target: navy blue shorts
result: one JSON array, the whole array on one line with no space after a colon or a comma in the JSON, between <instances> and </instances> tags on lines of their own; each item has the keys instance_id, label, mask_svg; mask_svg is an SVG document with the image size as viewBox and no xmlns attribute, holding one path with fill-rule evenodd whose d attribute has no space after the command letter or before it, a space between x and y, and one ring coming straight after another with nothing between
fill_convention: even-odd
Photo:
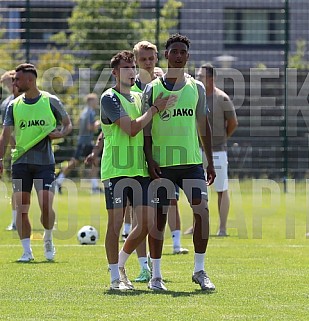
<instances>
[{"instance_id":1,"label":"navy blue shorts","mask_svg":"<svg viewBox=\"0 0 309 321\"><path fill-rule=\"evenodd\" d=\"M175 198L175 194L177 195L177 187L181 188L186 195L191 205L193 200L197 201L203 199L207 201L208 200L207 191L207 187L205 178L204 171L202 164L197 165L180 166L166 167L161 167L161 179L155 180L151 182L151 187L154 192L154 197L155 203L159 206L166 206L170 204L170 200ZM179 194L179 188L178 189Z\"/></svg>"},{"instance_id":2,"label":"navy blue shorts","mask_svg":"<svg viewBox=\"0 0 309 321\"><path fill-rule=\"evenodd\" d=\"M23 164L12 164L12 174L13 192L26 192L30 193L34 184L36 191L43 190L49 190L54 192L55 188L55 164L45 165Z\"/></svg>"},{"instance_id":3,"label":"navy blue shorts","mask_svg":"<svg viewBox=\"0 0 309 321\"><path fill-rule=\"evenodd\" d=\"M133 208L140 205L149 206L153 205L152 197L153 193L149 192L150 178L146 177L137 176L135 177L118 177L103 181L105 189L106 209L122 208L126 207L128 200Z\"/></svg>"},{"instance_id":4,"label":"navy blue shorts","mask_svg":"<svg viewBox=\"0 0 309 321\"><path fill-rule=\"evenodd\" d=\"M74 157L77 160L81 160L81 158L85 158L87 156L92 153L93 147L91 144L78 144L75 152Z\"/></svg>"}]
</instances>

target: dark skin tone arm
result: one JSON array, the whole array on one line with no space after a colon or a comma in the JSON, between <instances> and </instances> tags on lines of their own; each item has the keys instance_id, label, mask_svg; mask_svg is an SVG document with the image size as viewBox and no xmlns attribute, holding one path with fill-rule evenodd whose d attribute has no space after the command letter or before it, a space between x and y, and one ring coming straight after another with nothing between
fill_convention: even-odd
<instances>
[{"instance_id":1,"label":"dark skin tone arm","mask_svg":"<svg viewBox=\"0 0 309 321\"><path fill-rule=\"evenodd\" d=\"M204 117L206 118L203 118L197 119L197 122L200 139L202 143L206 156L208 164L206 171L207 173L207 184L210 185L214 182L216 175L213 162L212 149L212 137L211 128L207 116Z\"/></svg>"},{"instance_id":2,"label":"dark skin tone arm","mask_svg":"<svg viewBox=\"0 0 309 321\"><path fill-rule=\"evenodd\" d=\"M95 164L98 157L98 156L103 149L104 145L104 136L102 131L97 138L97 140L95 145L93 148L92 153L88 155L85 159L84 163L88 165L91 164Z\"/></svg>"},{"instance_id":3,"label":"dark skin tone arm","mask_svg":"<svg viewBox=\"0 0 309 321\"><path fill-rule=\"evenodd\" d=\"M152 153L152 143L151 130L151 126L152 122L151 121L144 129L144 151L146 159L146 161L148 165L148 171L151 178L154 179L160 178L160 176L161 172L160 167L157 162L153 160Z\"/></svg>"}]
</instances>

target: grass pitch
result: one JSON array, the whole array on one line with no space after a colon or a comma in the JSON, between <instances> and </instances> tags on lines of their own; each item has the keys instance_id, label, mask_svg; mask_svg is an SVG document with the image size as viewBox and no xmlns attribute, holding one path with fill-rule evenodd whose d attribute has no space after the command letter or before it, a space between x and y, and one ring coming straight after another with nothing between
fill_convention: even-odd
<instances>
[{"instance_id":1,"label":"grass pitch","mask_svg":"<svg viewBox=\"0 0 309 321\"><path fill-rule=\"evenodd\" d=\"M190 235L182 237L182 246L190 249L189 255L172 255L172 241L167 227L162 264L163 275L169 291L165 293L154 293L147 289L147 285L135 283L135 291L123 293L110 292L104 245L104 238L106 226L106 215L104 195L90 195L87 186L75 185L72 181L68 186L68 192L56 196L55 207L57 214L57 229L54 234L54 240L57 252L55 262L46 262L43 253L42 231L39 221L39 213L35 193L32 198L31 215L33 229L32 242L35 259L34 263L24 264L16 263L22 252L16 232L4 231L11 217L8 197L0 197L1 214L0 227L0 285L0 320L251 320L309 320L309 239L305 235L309 230L309 189L305 183L294 184L294 180L289 182L287 195L283 193L282 185L270 180L262 180L241 182L233 179L230 184L231 202L228 231L230 236L226 238L210 237L205 268L218 289L212 294L203 293L191 280L193 265L193 252L192 239ZM82 246L77 243L76 234L79 228L85 225L94 225L101 235L96 246ZM180 205L183 230L190 226L192 221L191 211L184 196L181 194ZM215 234L217 226L216 194L210 191L211 235ZM134 254L128 261L127 270L129 276L132 280L138 275L139 269L136 257ZM1 184L2 195L6 195L5 187Z\"/></svg>"}]
</instances>

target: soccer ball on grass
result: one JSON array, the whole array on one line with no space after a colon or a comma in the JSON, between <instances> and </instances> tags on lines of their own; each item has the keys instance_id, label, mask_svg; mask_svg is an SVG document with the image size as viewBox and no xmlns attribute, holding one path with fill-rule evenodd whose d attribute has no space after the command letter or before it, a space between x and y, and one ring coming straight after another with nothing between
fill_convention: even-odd
<instances>
[{"instance_id":1,"label":"soccer ball on grass","mask_svg":"<svg viewBox=\"0 0 309 321\"><path fill-rule=\"evenodd\" d=\"M96 229L92 226L87 225L87 226L82 227L78 232L77 234L77 238L81 245L95 245L98 238L98 233Z\"/></svg>"}]
</instances>

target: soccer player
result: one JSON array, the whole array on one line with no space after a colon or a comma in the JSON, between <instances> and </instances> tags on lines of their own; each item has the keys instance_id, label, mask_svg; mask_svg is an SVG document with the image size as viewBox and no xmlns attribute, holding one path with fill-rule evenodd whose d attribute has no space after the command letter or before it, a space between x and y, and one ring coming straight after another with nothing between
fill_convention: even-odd
<instances>
[{"instance_id":1,"label":"soccer player","mask_svg":"<svg viewBox=\"0 0 309 321\"><path fill-rule=\"evenodd\" d=\"M85 98L86 102L86 106L82 111L79 118L79 134L78 138L77 147L74 155L69 162L67 166L62 169L58 176L56 180L59 193L61 194L62 188L62 184L66 176L77 166L78 166L82 158L87 156L91 152L93 147L92 143L94 134L98 130L99 122L95 120L96 114L96 110L98 107L98 98L96 94L90 93ZM92 164L91 175L92 194L100 192L97 178L98 172L98 158L97 161Z\"/></svg>"},{"instance_id":2,"label":"soccer player","mask_svg":"<svg viewBox=\"0 0 309 321\"><path fill-rule=\"evenodd\" d=\"M227 221L230 203L228 191L228 169L227 146L227 141L237 128L238 124L234 106L228 95L223 91L216 87L215 81L216 75L216 69L209 63L201 66L198 71L197 78L202 81L206 88L206 97L209 110L209 121L212 131L212 141L214 165L216 170L216 177L214 183L214 187L218 196L218 208L220 223L217 233L218 236L227 236Z\"/></svg>"},{"instance_id":3,"label":"soccer player","mask_svg":"<svg viewBox=\"0 0 309 321\"><path fill-rule=\"evenodd\" d=\"M10 94L2 103L0 107L1 114L2 118L2 124L4 121L6 110L12 100L20 95L22 93L19 93L15 85L14 84L15 70L11 70L4 73L1 77L0 81L3 86L7 88L7 90ZM15 204L14 195L13 193L11 199L12 213L12 217L11 222L6 229L6 230L11 231L15 231L16 229L16 211ZM13 134L10 138L10 142L11 148L14 148L15 144L15 140L13 136Z\"/></svg>"},{"instance_id":4,"label":"soccer player","mask_svg":"<svg viewBox=\"0 0 309 321\"><path fill-rule=\"evenodd\" d=\"M207 115L206 95L204 85L200 82L185 76L185 67L189 57L190 40L185 36L176 33L168 39L166 43L165 57L168 62L167 73L161 78L156 79L146 86L143 95L143 107L147 110L153 103L159 93L164 92L163 96L174 94L178 97L177 102L174 107L155 115L152 121L144 130L145 140L145 152L150 175L158 186L156 201L157 205L155 226L148 236L153 269L152 278L149 282L148 287L153 290L167 290L163 281L160 267L166 219L166 213L171 197L175 191L175 183L183 189L193 210L194 218L194 227L193 240L195 253L194 258L194 269L192 277L192 281L199 284L202 290L214 291L215 287L206 273L204 266L205 256L209 235L209 217L207 197L207 185L213 183L215 176L211 145L211 131ZM207 184L206 183L199 144L199 136L203 146L208 160L207 175Z\"/></svg>"},{"instance_id":5,"label":"soccer player","mask_svg":"<svg viewBox=\"0 0 309 321\"><path fill-rule=\"evenodd\" d=\"M131 90L142 93L146 85L158 77L160 77L164 74L161 68L155 66L158 61L158 54L156 45L153 44L147 41L141 41L134 46L133 51L138 68L138 73L134 84ZM188 254L188 249L181 247L181 223L177 200L179 197L179 187L178 189L178 195L176 192L176 198L171 201L171 206L168 212L168 220L172 236L173 244L173 254ZM139 276L134 280L137 282L148 282L151 277L150 271L146 254L146 239L139 246L136 250L141 270ZM133 226L134 224L134 214L133 216Z\"/></svg>"},{"instance_id":6,"label":"soccer player","mask_svg":"<svg viewBox=\"0 0 309 321\"><path fill-rule=\"evenodd\" d=\"M37 193L41 213L41 222L44 228L44 252L47 260L53 260L55 255L55 248L52 239L52 233L55 217L55 213L53 209L55 170L55 162L50 140L61 138L67 135L72 129L71 121L58 98L46 92L39 90L36 83L37 73L35 66L26 62L18 66L15 70L14 84L22 94L11 102L6 111L3 130L0 139L0 174L3 170L3 159L13 128L16 142L15 148L12 152L12 181L17 213L16 220L16 225L23 249L23 254L18 262L29 262L34 259L30 242L31 226L28 214L30 205L31 191L34 184ZM60 122L63 126L58 129Z\"/></svg>"},{"instance_id":7,"label":"soccer player","mask_svg":"<svg viewBox=\"0 0 309 321\"><path fill-rule=\"evenodd\" d=\"M149 179L143 150L144 140L142 129L149 123L154 115L168 107L172 107L176 97L161 98L162 94L157 97L146 113L142 114L140 95L130 90L134 84L136 75L136 67L133 53L129 51L122 51L112 57L111 62L112 73L116 80L115 86L109 89L102 94L100 102L101 106L101 125L104 136L104 144L101 165L101 178L104 184L108 217L107 230L105 240L106 253L111 275L111 281L110 290L130 290L134 288L126 275L124 267L126 261L130 255L147 235L153 223L153 211L149 205L151 200L148 196ZM134 209L137 221L137 225L128 236L121 251L119 253L119 236L123 222L124 214L128 198Z\"/></svg>"},{"instance_id":8,"label":"soccer player","mask_svg":"<svg viewBox=\"0 0 309 321\"><path fill-rule=\"evenodd\" d=\"M0 106L0 112L2 119L2 123L3 123L6 110L7 107L11 101L15 98L14 89L13 83L15 74L15 70L11 70L6 72L1 76L0 81L1 85L2 83L2 87L6 89L9 94L2 102Z\"/></svg>"}]
</instances>

